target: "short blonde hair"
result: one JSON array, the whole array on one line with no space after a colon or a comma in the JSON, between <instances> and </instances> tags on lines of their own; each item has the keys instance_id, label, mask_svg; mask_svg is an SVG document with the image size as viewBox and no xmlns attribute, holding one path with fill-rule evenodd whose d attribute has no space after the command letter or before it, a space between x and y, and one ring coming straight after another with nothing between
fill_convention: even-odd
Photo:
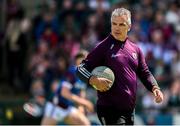
<instances>
[{"instance_id":1,"label":"short blonde hair","mask_svg":"<svg viewBox=\"0 0 180 126\"><path fill-rule=\"evenodd\" d=\"M114 10L111 15L111 21L112 23L112 18L115 17L125 15L127 15L128 19L127 21L128 25L131 25L131 13L128 9L122 8L118 8Z\"/></svg>"}]
</instances>

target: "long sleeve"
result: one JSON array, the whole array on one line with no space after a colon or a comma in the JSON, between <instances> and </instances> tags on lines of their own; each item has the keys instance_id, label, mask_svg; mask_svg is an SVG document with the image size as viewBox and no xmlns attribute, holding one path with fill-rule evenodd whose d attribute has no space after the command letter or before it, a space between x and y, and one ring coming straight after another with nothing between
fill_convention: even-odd
<instances>
[{"instance_id":1,"label":"long sleeve","mask_svg":"<svg viewBox=\"0 0 180 126\"><path fill-rule=\"evenodd\" d=\"M92 74L91 74L89 70L87 70L87 65L86 67L85 63L81 63L77 68L76 73L77 75L80 79L81 80L86 83L88 84L89 82L89 80Z\"/></svg>"},{"instance_id":2,"label":"long sleeve","mask_svg":"<svg viewBox=\"0 0 180 126\"><path fill-rule=\"evenodd\" d=\"M159 87L157 82L154 77L149 70L149 69L146 63L145 58L142 53L140 49L139 50L139 61L138 70L137 72L138 76L144 85L148 90L152 92L152 89L154 85L158 86Z\"/></svg>"},{"instance_id":3,"label":"long sleeve","mask_svg":"<svg viewBox=\"0 0 180 126\"><path fill-rule=\"evenodd\" d=\"M104 64L104 57L107 46L108 45L104 42L102 42L94 48L88 55L86 59L82 61L82 62L77 68L77 72L76 70L77 75L80 79L86 83L89 83L89 80L91 76L91 71L96 67Z\"/></svg>"}]
</instances>

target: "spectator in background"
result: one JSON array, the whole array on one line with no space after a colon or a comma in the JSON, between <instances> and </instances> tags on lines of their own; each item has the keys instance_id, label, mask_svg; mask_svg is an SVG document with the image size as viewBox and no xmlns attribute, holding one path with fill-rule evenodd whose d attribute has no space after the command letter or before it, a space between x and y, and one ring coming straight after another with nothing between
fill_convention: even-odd
<instances>
[{"instance_id":1,"label":"spectator in background","mask_svg":"<svg viewBox=\"0 0 180 126\"><path fill-rule=\"evenodd\" d=\"M170 90L170 94L168 100L168 106L173 107L179 107L180 105L180 80L179 79L175 79L171 85Z\"/></svg>"},{"instance_id":2,"label":"spectator in background","mask_svg":"<svg viewBox=\"0 0 180 126\"><path fill-rule=\"evenodd\" d=\"M151 49L152 53L153 53L153 57L157 60L164 60L162 59L163 57L163 47L164 45L163 34L161 30L154 30L151 35L152 45L153 45Z\"/></svg>"},{"instance_id":3,"label":"spectator in background","mask_svg":"<svg viewBox=\"0 0 180 126\"><path fill-rule=\"evenodd\" d=\"M89 16L90 10L86 8L88 8L86 4L87 1L83 0L78 0L73 2L75 3L74 10L74 18L77 25L77 27L81 29L84 24L85 26L86 20Z\"/></svg>"},{"instance_id":4,"label":"spectator in background","mask_svg":"<svg viewBox=\"0 0 180 126\"><path fill-rule=\"evenodd\" d=\"M82 50L83 49L90 51L92 48L93 47L97 44L96 42L98 41L98 37L96 29L97 27L97 15L93 14L90 14L88 18L87 17L87 22L89 23L85 24L84 25L82 31L81 42L80 44L82 45L80 45Z\"/></svg>"},{"instance_id":5,"label":"spectator in background","mask_svg":"<svg viewBox=\"0 0 180 126\"><path fill-rule=\"evenodd\" d=\"M94 10L98 10L100 8L105 11L109 10L110 6L110 4L108 0L89 0L88 5L88 6Z\"/></svg>"},{"instance_id":6,"label":"spectator in background","mask_svg":"<svg viewBox=\"0 0 180 126\"><path fill-rule=\"evenodd\" d=\"M173 31L171 26L165 22L165 18L163 12L159 10L159 11L156 12L154 18L155 18L154 21L149 28L149 32L151 36L152 34L151 38L153 35L152 35L154 31L160 31L162 35L162 38L164 42L165 45L167 41L168 43L170 36L171 36Z\"/></svg>"},{"instance_id":7,"label":"spectator in background","mask_svg":"<svg viewBox=\"0 0 180 126\"><path fill-rule=\"evenodd\" d=\"M28 66L29 78L29 83L30 83L35 79L42 79L43 83L44 83L44 87L46 90L46 92L49 88L49 86L46 88L47 85L50 85L50 81L51 82L53 77L52 77L54 72L53 71L52 69L54 60L53 59L54 56L53 55L54 52L51 49L50 51L50 47L49 47L47 42L41 41L38 46L36 50L32 55L29 62Z\"/></svg>"},{"instance_id":8,"label":"spectator in background","mask_svg":"<svg viewBox=\"0 0 180 126\"><path fill-rule=\"evenodd\" d=\"M31 57L28 69L29 69L30 74L32 77L33 78L39 77L37 78L43 78L44 73L49 65L49 61L47 60L48 56L49 58L50 50L47 43L42 41L41 41L38 46L36 51L35 51ZM45 62L46 61L48 62Z\"/></svg>"},{"instance_id":9,"label":"spectator in background","mask_svg":"<svg viewBox=\"0 0 180 126\"><path fill-rule=\"evenodd\" d=\"M53 31L51 26L47 25L45 28L43 33L42 34L40 39L44 40L43 41L47 42L49 47L52 48L52 49L57 47L58 46L59 38L58 40L58 35L54 32Z\"/></svg>"},{"instance_id":10,"label":"spectator in background","mask_svg":"<svg viewBox=\"0 0 180 126\"><path fill-rule=\"evenodd\" d=\"M65 25L62 25L60 29L60 33L64 35L65 37L66 33L73 33L73 34L75 37L75 39L78 35L79 37L80 31L77 29L79 29L77 23L76 24L74 16L72 12L68 12L68 13L64 15L63 20L64 18L63 22L64 20L63 24Z\"/></svg>"},{"instance_id":11,"label":"spectator in background","mask_svg":"<svg viewBox=\"0 0 180 126\"><path fill-rule=\"evenodd\" d=\"M77 54L80 49L80 44L77 40L76 37L78 37L73 34L75 32L65 32L64 37L64 42L60 44L60 47L70 59L71 61L73 57Z\"/></svg>"},{"instance_id":12,"label":"spectator in background","mask_svg":"<svg viewBox=\"0 0 180 126\"><path fill-rule=\"evenodd\" d=\"M6 17L7 19L6 20L8 24L9 22L10 21L15 18L16 18L16 17L20 10L21 12L23 10L21 5L19 1L20 0L7 0L7 8L6 6L7 11L6 9L7 15L6 13L7 16Z\"/></svg>"},{"instance_id":13,"label":"spectator in background","mask_svg":"<svg viewBox=\"0 0 180 126\"><path fill-rule=\"evenodd\" d=\"M11 87L15 87L20 89L23 90L25 85L23 84L25 84L23 80L24 80L24 76L23 76L25 71L24 69L25 65L27 49L28 49L27 42L26 33L28 30L28 26L24 21L24 10L20 10L16 13L18 14L13 19L9 21L5 37L5 45L7 56L7 60L8 78L9 84Z\"/></svg>"},{"instance_id":14,"label":"spectator in background","mask_svg":"<svg viewBox=\"0 0 180 126\"><path fill-rule=\"evenodd\" d=\"M171 24L176 30L176 28L178 25L180 21L179 15L179 11L178 6L179 6L178 1L169 1L168 6L169 4L168 8L169 8L166 13L165 15L165 19L168 24Z\"/></svg>"},{"instance_id":15,"label":"spectator in background","mask_svg":"<svg viewBox=\"0 0 180 126\"><path fill-rule=\"evenodd\" d=\"M176 55L173 62L171 66L171 72L173 77L178 78L180 77L180 53L176 53L178 54Z\"/></svg>"},{"instance_id":16,"label":"spectator in background","mask_svg":"<svg viewBox=\"0 0 180 126\"><path fill-rule=\"evenodd\" d=\"M35 32L34 35L35 33L36 40L38 40L42 37L41 36L44 32L46 28L46 26L51 27L52 31L58 35L59 35L59 24L58 17L56 13L51 11L48 9L44 10L47 12L45 13L43 13L42 18L42 20L38 21L40 22L35 25L37 25L34 32Z\"/></svg>"},{"instance_id":17,"label":"spectator in background","mask_svg":"<svg viewBox=\"0 0 180 126\"><path fill-rule=\"evenodd\" d=\"M174 78L172 81L171 83L170 81L169 88L167 88L165 94L166 92L166 100L167 98L166 103L166 108L165 108L167 112L168 113L174 115L179 113L180 111L179 112L180 98L180 92L179 94L180 90L180 82L179 78Z\"/></svg>"},{"instance_id":18,"label":"spectator in background","mask_svg":"<svg viewBox=\"0 0 180 126\"><path fill-rule=\"evenodd\" d=\"M96 9L95 13L97 20L96 18L97 22L96 25L96 29L95 29L98 36L98 40L100 41L101 40L105 37L108 32L107 28L108 30L110 27L109 23L105 21L108 20L109 14L105 8L103 8L102 4L106 1L104 0L99 0L98 3L97 9ZM100 20L103 19L105 20Z\"/></svg>"}]
</instances>

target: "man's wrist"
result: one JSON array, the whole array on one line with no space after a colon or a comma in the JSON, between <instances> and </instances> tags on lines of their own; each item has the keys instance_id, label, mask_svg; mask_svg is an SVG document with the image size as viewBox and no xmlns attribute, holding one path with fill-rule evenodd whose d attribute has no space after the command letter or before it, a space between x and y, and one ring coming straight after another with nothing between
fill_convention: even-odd
<instances>
[{"instance_id":1,"label":"man's wrist","mask_svg":"<svg viewBox=\"0 0 180 126\"><path fill-rule=\"evenodd\" d=\"M96 76L92 75L89 80L89 84L92 86L93 86L96 78Z\"/></svg>"},{"instance_id":2,"label":"man's wrist","mask_svg":"<svg viewBox=\"0 0 180 126\"><path fill-rule=\"evenodd\" d=\"M158 89L159 91L160 89L160 87L156 85L154 85L152 89L152 92Z\"/></svg>"}]
</instances>

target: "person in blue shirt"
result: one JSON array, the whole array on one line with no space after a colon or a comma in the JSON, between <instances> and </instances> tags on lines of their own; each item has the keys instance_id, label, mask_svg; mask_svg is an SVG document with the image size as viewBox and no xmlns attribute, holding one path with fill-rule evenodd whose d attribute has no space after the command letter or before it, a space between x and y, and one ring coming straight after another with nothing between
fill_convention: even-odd
<instances>
[{"instance_id":1,"label":"person in blue shirt","mask_svg":"<svg viewBox=\"0 0 180 126\"><path fill-rule=\"evenodd\" d=\"M54 125L58 124L58 122L62 121L66 124L73 125L90 125L90 122L86 116L86 113L84 112L92 112L94 111L94 107L92 103L87 99L86 100L85 93L86 85L76 77L74 78L77 78L73 81L67 77L66 79L62 79L59 83L57 90L56 90L52 99L46 103L45 107L44 114L41 124L44 125ZM78 55L80 56L76 56L76 61L82 60L84 57L84 55ZM78 66L73 66L76 67Z\"/></svg>"}]
</instances>

